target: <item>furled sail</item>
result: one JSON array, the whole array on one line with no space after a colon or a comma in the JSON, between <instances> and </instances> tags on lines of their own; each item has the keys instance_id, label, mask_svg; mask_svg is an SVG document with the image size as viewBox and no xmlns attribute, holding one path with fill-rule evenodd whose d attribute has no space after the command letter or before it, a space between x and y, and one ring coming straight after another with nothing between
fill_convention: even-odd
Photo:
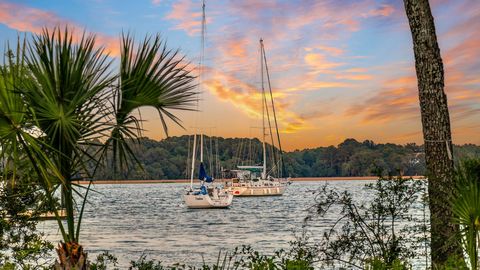
<instances>
[{"instance_id":1,"label":"furled sail","mask_svg":"<svg viewBox=\"0 0 480 270\"><path fill-rule=\"evenodd\" d=\"M213 181L214 179L210 176L208 176L205 168L203 162L200 163L199 176L199 180L204 181L208 183L214 182Z\"/></svg>"}]
</instances>

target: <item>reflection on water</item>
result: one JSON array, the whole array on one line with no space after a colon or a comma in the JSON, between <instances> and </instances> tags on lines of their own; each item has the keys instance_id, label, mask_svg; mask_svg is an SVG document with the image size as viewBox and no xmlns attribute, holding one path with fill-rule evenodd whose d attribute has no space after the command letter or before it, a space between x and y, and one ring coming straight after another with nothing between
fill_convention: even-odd
<instances>
[{"instance_id":1,"label":"reflection on water","mask_svg":"<svg viewBox=\"0 0 480 270\"><path fill-rule=\"evenodd\" d=\"M288 247L288 242L293 240L293 231L300 231L308 207L312 205L316 190L326 182L293 182L282 197L236 197L230 209L191 210L186 208L181 197L186 184L130 184L96 185L89 195L89 203L86 208L82 225L81 242L90 253L89 256L92 260L97 254L107 250L116 255L123 266L145 254L151 259L161 260L167 264L177 263L200 264L203 256L207 262L216 260L219 251L231 250L240 245L251 245L259 251L267 252ZM364 184L371 181L346 180L328 182L340 190L350 190L359 201L366 197L362 188ZM38 227L48 233L50 241L61 240L55 221L44 221ZM333 222L335 217L327 217L316 224L311 230L318 231L318 235Z\"/></svg>"}]
</instances>

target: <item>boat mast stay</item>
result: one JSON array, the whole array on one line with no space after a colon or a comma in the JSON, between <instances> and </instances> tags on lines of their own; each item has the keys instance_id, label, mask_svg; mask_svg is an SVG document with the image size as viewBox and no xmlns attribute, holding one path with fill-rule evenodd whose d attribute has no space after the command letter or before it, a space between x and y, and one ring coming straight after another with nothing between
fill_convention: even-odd
<instances>
[{"instance_id":1,"label":"boat mast stay","mask_svg":"<svg viewBox=\"0 0 480 270\"><path fill-rule=\"evenodd\" d=\"M283 156L283 152L281 144L279 132L278 128L278 124L276 114L273 97L271 84L269 72L266 55L265 50L263 43L263 39L261 39L261 51L262 49L261 55L263 55L263 59L262 59L265 64L265 68L268 86L269 88L270 99L271 103L275 126L279 151L280 162L279 166L279 170L280 174L279 177L283 177L285 176L285 172ZM273 133L272 135L272 141L273 139ZM263 68L262 71L263 73Z\"/></svg>"},{"instance_id":2,"label":"boat mast stay","mask_svg":"<svg viewBox=\"0 0 480 270\"><path fill-rule=\"evenodd\" d=\"M193 147L192 158L191 171L190 180L191 180L190 190L193 190L193 186L194 170L195 164L196 146L196 132L194 135Z\"/></svg>"},{"instance_id":3,"label":"boat mast stay","mask_svg":"<svg viewBox=\"0 0 480 270\"><path fill-rule=\"evenodd\" d=\"M264 102L265 98L264 78L263 69L263 64L262 53L260 55L261 71L261 76L262 102L262 132L263 136L262 138L263 158L263 164L262 179L266 179L266 144L265 139L266 135L265 128L265 117L266 103ZM263 40L261 37L260 42L260 48L261 52L262 52Z\"/></svg>"},{"instance_id":4,"label":"boat mast stay","mask_svg":"<svg viewBox=\"0 0 480 270\"><path fill-rule=\"evenodd\" d=\"M273 135L272 126L270 118L270 114L268 106L267 97L266 93L264 92L262 96L262 101L264 104L265 111L268 124L268 128L269 132L268 135L270 135L270 149L271 153L272 167L270 171L277 169L277 176L280 176L278 164L274 139ZM260 43L260 53L261 61L264 61L265 58L264 53L264 48L263 41L261 38ZM266 69L266 65L264 69L262 65L262 74Z\"/></svg>"}]
</instances>

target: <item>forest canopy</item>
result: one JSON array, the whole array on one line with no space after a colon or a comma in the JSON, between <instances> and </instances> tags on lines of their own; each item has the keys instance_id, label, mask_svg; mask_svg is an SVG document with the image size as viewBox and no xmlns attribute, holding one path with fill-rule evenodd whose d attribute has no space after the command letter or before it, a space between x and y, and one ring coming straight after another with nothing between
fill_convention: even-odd
<instances>
[{"instance_id":1,"label":"forest canopy","mask_svg":"<svg viewBox=\"0 0 480 270\"><path fill-rule=\"evenodd\" d=\"M296 177L331 177L354 176L375 176L380 172L384 174L401 174L410 176L426 174L423 145L412 143L401 145L389 143L383 144L377 144L369 139L362 142L350 138L335 146L322 147L284 152L285 169L287 176ZM188 178L187 170L189 167L193 137L185 135L177 137L171 137L158 141L144 137L139 140L139 144L133 144L134 152L143 168L139 166L131 168L115 178L111 170L99 167L95 178L104 180L113 179L183 179ZM261 164L262 157L261 142L255 138L232 138L212 137L204 136L204 149L205 164L208 170L218 178L220 169L233 169L238 165L244 165ZM480 157L480 146L469 144L454 146L455 161L467 158Z\"/></svg>"}]
</instances>

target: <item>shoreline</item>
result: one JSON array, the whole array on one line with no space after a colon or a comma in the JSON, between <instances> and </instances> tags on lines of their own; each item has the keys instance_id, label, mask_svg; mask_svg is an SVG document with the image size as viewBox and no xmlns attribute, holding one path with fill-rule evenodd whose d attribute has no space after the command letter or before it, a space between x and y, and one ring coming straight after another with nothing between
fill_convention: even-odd
<instances>
[{"instance_id":1,"label":"shoreline","mask_svg":"<svg viewBox=\"0 0 480 270\"><path fill-rule=\"evenodd\" d=\"M182 183L188 183L191 181L188 179L174 179L170 180L93 180L93 184L149 184ZM310 182L333 181L341 181L348 180L346 181L363 180L375 180L379 177L375 176L362 176L358 177L305 177L291 178L290 181L295 182ZM403 178L409 178L411 177L415 179L425 179L425 176L403 176ZM84 185L89 184L89 181L74 181L74 183ZM217 182L227 182L227 180L223 179L216 179Z\"/></svg>"}]
</instances>

